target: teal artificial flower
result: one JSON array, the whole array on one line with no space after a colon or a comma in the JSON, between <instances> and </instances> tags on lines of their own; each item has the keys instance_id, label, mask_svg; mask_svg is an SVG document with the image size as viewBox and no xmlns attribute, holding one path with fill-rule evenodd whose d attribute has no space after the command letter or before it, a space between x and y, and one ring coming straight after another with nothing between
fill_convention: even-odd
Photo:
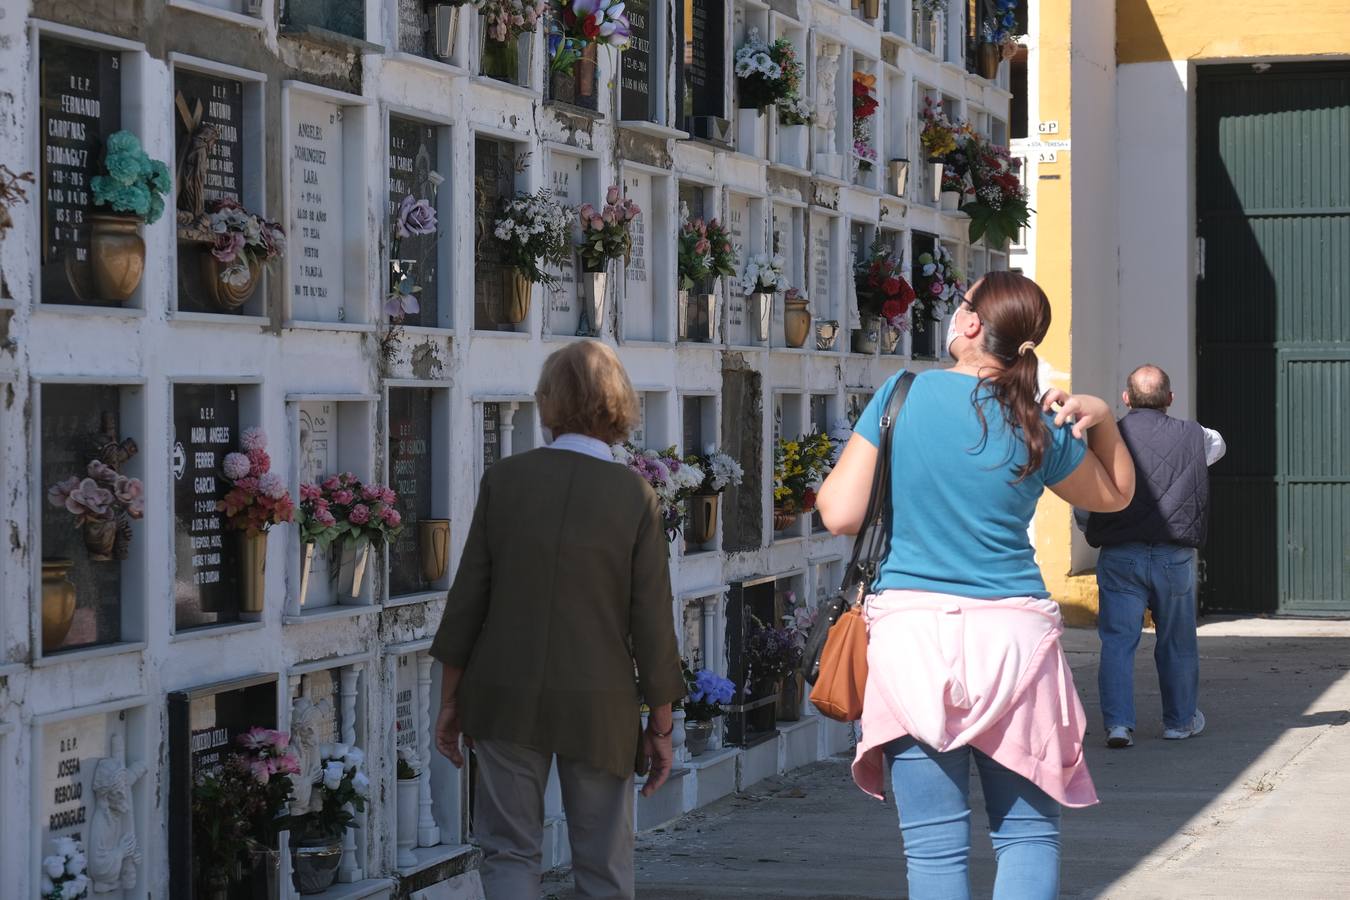
<instances>
[{"instance_id":1,"label":"teal artificial flower","mask_svg":"<svg viewBox=\"0 0 1350 900\"><path fill-rule=\"evenodd\" d=\"M172 185L169 171L164 163L158 160L150 160L150 184L153 189L161 193L168 193L171 189Z\"/></svg>"}]
</instances>

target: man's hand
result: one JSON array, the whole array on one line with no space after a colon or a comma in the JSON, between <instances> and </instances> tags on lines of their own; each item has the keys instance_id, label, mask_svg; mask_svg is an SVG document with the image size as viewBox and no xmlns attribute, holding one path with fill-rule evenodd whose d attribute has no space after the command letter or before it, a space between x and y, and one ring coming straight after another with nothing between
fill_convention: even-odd
<instances>
[{"instance_id":1,"label":"man's hand","mask_svg":"<svg viewBox=\"0 0 1350 900\"><path fill-rule=\"evenodd\" d=\"M1047 412L1055 412L1055 426L1061 426L1071 420L1074 422L1072 432L1075 438L1085 438L1088 429L1113 417L1111 411L1104 400L1093 395L1079 394L1070 395L1058 388L1050 388L1042 397L1042 409Z\"/></svg>"},{"instance_id":2,"label":"man's hand","mask_svg":"<svg viewBox=\"0 0 1350 900\"><path fill-rule=\"evenodd\" d=\"M456 699L452 698L443 702L437 720L435 732L437 750L450 760L455 767L462 768L464 759L460 744L461 740L461 729ZM464 745L472 749L472 739L464 737Z\"/></svg>"},{"instance_id":3,"label":"man's hand","mask_svg":"<svg viewBox=\"0 0 1350 900\"><path fill-rule=\"evenodd\" d=\"M673 765L673 752L671 736L660 737L654 736L650 727L643 734L644 751L650 759L650 770L646 782L641 791L641 796L648 797L655 793L665 782L669 776Z\"/></svg>"}]
</instances>

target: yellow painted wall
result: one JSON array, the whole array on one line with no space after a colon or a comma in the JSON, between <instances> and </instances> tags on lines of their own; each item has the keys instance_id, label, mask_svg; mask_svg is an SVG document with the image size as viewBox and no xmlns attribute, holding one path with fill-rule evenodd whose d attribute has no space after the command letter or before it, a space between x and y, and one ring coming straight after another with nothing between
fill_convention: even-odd
<instances>
[{"instance_id":1,"label":"yellow painted wall","mask_svg":"<svg viewBox=\"0 0 1350 900\"><path fill-rule=\"evenodd\" d=\"M1052 302L1052 327L1036 353L1058 371L1072 373L1072 243L1071 238L1072 152L1061 154L1058 162L1037 166L1035 233L1036 279ZM1070 66L1072 0L1041 0L1039 16L1039 120L1058 120L1059 130L1054 139L1072 140ZM1072 512L1066 503L1046 491L1038 509L1034 528L1037 557L1051 594L1065 609L1066 618L1083 618L1071 615L1070 609L1081 602L1082 591L1073 589L1070 581ZM1071 384L1061 384L1064 389L1071 390Z\"/></svg>"},{"instance_id":2,"label":"yellow painted wall","mask_svg":"<svg viewBox=\"0 0 1350 900\"><path fill-rule=\"evenodd\" d=\"M1117 56L1119 64L1188 59L1209 59L1350 54L1350 0L1117 0Z\"/></svg>"}]
</instances>

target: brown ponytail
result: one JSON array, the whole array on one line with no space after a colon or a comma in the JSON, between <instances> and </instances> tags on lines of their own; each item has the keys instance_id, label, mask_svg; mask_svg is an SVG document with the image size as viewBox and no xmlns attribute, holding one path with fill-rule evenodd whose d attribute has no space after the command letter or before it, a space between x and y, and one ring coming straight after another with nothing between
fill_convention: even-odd
<instances>
[{"instance_id":1,"label":"brown ponytail","mask_svg":"<svg viewBox=\"0 0 1350 900\"><path fill-rule=\"evenodd\" d=\"M1035 282L1017 273L998 271L985 275L971 293L968 305L979 317L982 327L984 351L1005 366L991 375L982 376L976 390L976 397L987 386L1001 407L1007 424L1019 433L1027 448L1027 461L1017 471L1019 483L1041 468L1049 436L1038 400L1039 391L1038 362L1034 349L1045 337L1051 322L1050 304L1045 294ZM988 425L980 404L975 403L986 441L988 436Z\"/></svg>"}]
</instances>

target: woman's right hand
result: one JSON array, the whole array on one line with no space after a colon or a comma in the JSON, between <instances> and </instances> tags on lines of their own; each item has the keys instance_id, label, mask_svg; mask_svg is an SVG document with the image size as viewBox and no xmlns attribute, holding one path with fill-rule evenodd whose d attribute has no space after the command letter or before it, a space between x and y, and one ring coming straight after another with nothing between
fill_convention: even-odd
<instances>
[{"instance_id":1,"label":"woman's right hand","mask_svg":"<svg viewBox=\"0 0 1350 900\"><path fill-rule=\"evenodd\" d=\"M1053 388L1045 392L1041 402L1045 412L1055 412L1055 426L1062 426L1071 419L1074 423L1072 432L1075 438L1084 438L1089 429L1105 421L1114 419L1110 406L1101 398L1087 394L1068 394L1061 390Z\"/></svg>"}]
</instances>

